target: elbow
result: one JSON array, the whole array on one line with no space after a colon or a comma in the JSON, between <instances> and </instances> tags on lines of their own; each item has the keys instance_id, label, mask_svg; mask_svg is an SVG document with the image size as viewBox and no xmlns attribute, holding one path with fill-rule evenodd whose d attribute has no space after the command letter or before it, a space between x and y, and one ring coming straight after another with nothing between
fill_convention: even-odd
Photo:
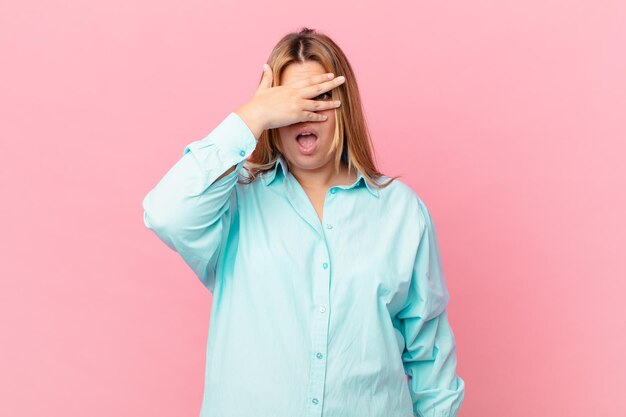
<instances>
[{"instance_id":1,"label":"elbow","mask_svg":"<svg viewBox=\"0 0 626 417\"><path fill-rule=\"evenodd\" d=\"M149 229L154 231L160 236L167 235L169 230L175 228L175 220L171 215L173 211L163 202L155 202L153 194L151 190L144 198L142 202L143 212L143 221L145 226Z\"/></svg>"},{"instance_id":2,"label":"elbow","mask_svg":"<svg viewBox=\"0 0 626 417\"><path fill-rule=\"evenodd\" d=\"M155 216L155 207L152 203L152 194L151 196L152 191L150 191L144 198L142 202L143 214L143 221L145 226L149 229L153 230L156 228L158 216Z\"/></svg>"},{"instance_id":3,"label":"elbow","mask_svg":"<svg viewBox=\"0 0 626 417\"><path fill-rule=\"evenodd\" d=\"M166 215L167 211L163 210L162 206L153 204L149 194L143 199L143 221L145 226L156 234L159 239L172 249L176 251L176 246L174 242L174 236L173 232L176 227L172 218Z\"/></svg>"}]
</instances>

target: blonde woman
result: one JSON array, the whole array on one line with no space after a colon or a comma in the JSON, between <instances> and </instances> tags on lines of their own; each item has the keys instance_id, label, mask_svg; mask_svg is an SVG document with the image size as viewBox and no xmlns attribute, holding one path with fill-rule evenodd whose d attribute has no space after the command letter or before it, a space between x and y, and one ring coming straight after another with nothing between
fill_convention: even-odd
<instances>
[{"instance_id":1,"label":"blonde woman","mask_svg":"<svg viewBox=\"0 0 626 417\"><path fill-rule=\"evenodd\" d=\"M254 97L230 113L205 138L187 144L181 158L143 199L144 223L167 245L178 253L212 294L212 302L201 417L456 417L464 396L464 382L456 373L456 347L446 310L449 299L433 219L421 198L397 177L389 178L376 169L355 76L345 54L331 38L314 30L305 28L282 37L271 53Z\"/></svg>"}]
</instances>

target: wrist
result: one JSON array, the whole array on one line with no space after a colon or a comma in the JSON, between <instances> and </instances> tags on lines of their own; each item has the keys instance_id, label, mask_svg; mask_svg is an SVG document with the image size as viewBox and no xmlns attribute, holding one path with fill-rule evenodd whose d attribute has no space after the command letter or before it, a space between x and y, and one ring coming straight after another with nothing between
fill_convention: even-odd
<instances>
[{"instance_id":1,"label":"wrist","mask_svg":"<svg viewBox=\"0 0 626 417\"><path fill-rule=\"evenodd\" d=\"M249 103L246 103L238 108L234 111L246 124L253 134L258 141L259 137L266 128L265 124L260 116L258 111L251 107Z\"/></svg>"}]
</instances>

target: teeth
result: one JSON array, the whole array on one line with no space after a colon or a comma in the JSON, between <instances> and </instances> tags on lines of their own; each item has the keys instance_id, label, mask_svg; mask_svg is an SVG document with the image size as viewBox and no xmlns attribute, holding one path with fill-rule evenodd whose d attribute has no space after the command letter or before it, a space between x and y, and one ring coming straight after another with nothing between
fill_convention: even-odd
<instances>
[{"instance_id":1,"label":"teeth","mask_svg":"<svg viewBox=\"0 0 626 417\"><path fill-rule=\"evenodd\" d=\"M299 134L301 135L310 135L313 133L309 132L305 132L303 133Z\"/></svg>"}]
</instances>

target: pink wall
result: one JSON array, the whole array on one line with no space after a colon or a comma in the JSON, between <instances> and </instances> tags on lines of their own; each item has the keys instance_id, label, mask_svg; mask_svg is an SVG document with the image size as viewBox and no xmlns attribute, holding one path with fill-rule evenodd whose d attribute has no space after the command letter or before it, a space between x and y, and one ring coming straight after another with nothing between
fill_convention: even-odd
<instances>
[{"instance_id":1,"label":"pink wall","mask_svg":"<svg viewBox=\"0 0 626 417\"><path fill-rule=\"evenodd\" d=\"M3 235L0 245L0 416L197 416L202 394L204 355L211 298L187 267L143 225L141 199L181 154L185 145L206 135L226 114L251 97L270 49L285 32L307 25L327 32L344 48L356 70L382 170L389 175L401 174L429 206L436 222L451 296L449 315L458 343L459 373L467 383L461 417L617 416L626 413L621 390L626 386L625 256L626 4L622 1L530 1L384 2L367 6L362 1L256 4L227 1L121 2L2 1L0 9L0 143Z\"/></svg>"}]
</instances>

